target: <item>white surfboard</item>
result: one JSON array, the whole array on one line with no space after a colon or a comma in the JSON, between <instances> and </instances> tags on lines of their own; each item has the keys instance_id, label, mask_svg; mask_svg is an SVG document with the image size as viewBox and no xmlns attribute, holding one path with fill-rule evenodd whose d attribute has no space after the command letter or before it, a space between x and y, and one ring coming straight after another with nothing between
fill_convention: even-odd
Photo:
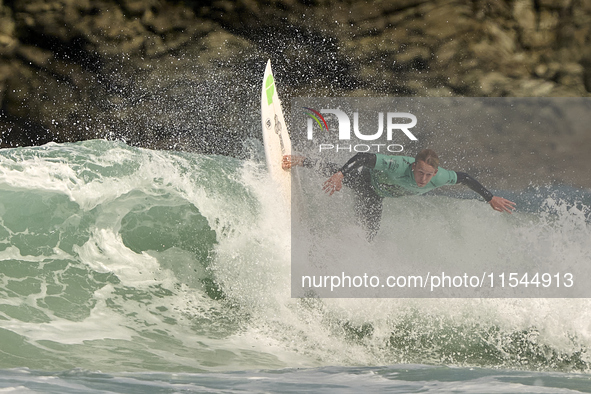
<instances>
[{"instance_id":1,"label":"white surfboard","mask_svg":"<svg viewBox=\"0 0 591 394\"><path fill-rule=\"evenodd\" d=\"M263 140L267 166L272 179L277 183L284 197L288 208L291 202L291 176L290 171L283 170L281 164L283 155L291 155L291 143L287 127L285 123L280 100L277 91L277 87L272 73L270 59L266 66L263 81L261 99L261 107Z\"/></svg>"}]
</instances>

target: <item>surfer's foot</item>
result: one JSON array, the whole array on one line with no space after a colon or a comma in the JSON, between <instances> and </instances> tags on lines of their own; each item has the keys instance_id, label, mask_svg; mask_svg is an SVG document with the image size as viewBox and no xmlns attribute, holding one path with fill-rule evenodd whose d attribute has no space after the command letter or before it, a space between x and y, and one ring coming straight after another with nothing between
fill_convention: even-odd
<instances>
[{"instance_id":1,"label":"surfer's foot","mask_svg":"<svg viewBox=\"0 0 591 394\"><path fill-rule=\"evenodd\" d=\"M285 171L295 166L303 166L303 165L305 158L304 156L288 155L284 155L282 161L282 167Z\"/></svg>"}]
</instances>

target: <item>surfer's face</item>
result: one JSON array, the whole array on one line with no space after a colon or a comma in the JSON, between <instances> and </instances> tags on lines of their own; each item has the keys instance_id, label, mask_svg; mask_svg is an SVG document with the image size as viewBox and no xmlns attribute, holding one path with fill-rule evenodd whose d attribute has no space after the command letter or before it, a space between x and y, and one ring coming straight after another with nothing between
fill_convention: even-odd
<instances>
[{"instance_id":1,"label":"surfer's face","mask_svg":"<svg viewBox=\"0 0 591 394\"><path fill-rule=\"evenodd\" d=\"M427 164L423 161L420 160L412 164L412 168L414 175L415 181L418 187L422 187L426 186L437 173L437 169Z\"/></svg>"}]
</instances>

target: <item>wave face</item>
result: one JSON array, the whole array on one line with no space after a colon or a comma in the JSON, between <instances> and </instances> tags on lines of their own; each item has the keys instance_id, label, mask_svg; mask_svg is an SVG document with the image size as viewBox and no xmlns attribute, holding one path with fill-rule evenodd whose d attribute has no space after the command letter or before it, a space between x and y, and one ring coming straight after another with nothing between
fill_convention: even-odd
<instances>
[{"instance_id":1,"label":"wave face","mask_svg":"<svg viewBox=\"0 0 591 394\"><path fill-rule=\"evenodd\" d=\"M0 156L0 367L54 371L68 370L197 372L270 368L411 363L564 371L589 369L588 349L591 344L591 301L584 299L298 299L290 298L290 219L262 164L225 157L137 149L118 142L96 140L73 144L50 144L41 147L1 150ZM567 259L591 262L590 232L588 202L546 198L538 211L519 213L503 224L527 235L534 246L544 242L544 252ZM452 208L462 210L467 226L499 226L482 213L482 206L470 200L456 200ZM473 258L486 258L490 250L469 228L452 236L469 238ZM449 203L449 197L435 196L420 202L423 210L438 212ZM534 197L524 196L524 205Z\"/></svg>"}]
</instances>

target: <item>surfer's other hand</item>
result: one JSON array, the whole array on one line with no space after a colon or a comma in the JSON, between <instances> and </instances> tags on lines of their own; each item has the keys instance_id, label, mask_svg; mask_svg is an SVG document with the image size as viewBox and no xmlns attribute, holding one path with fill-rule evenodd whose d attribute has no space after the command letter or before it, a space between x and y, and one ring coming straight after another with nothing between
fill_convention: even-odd
<instances>
[{"instance_id":1,"label":"surfer's other hand","mask_svg":"<svg viewBox=\"0 0 591 394\"><path fill-rule=\"evenodd\" d=\"M343 173L339 171L335 174L331 176L328 180L324 182L323 189L324 191L330 195L337 191L340 191L342 187L342 182L344 177Z\"/></svg>"},{"instance_id":2,"label":"surfer's other hand","mask_svg":"<svg viewBox=\"0 0 591 394\"><path fill-rule=\"evenodd\" d=\"M511 213L515 208L516 204L513 202L501 197L495 196L488 202L495 211Z\"/></svg>"},{"instance_id":3,"label":"surfer's other hand","mask_svg":"<svg viewBox=\"0 0 591 394\"><path fill-rule=\"evenodd\" d=\"M285 171L295 166L302 166L304 161L305 157L301 156L289 155L284 155L282 161L282 167Z\"/></svg>"}]
</instances>

